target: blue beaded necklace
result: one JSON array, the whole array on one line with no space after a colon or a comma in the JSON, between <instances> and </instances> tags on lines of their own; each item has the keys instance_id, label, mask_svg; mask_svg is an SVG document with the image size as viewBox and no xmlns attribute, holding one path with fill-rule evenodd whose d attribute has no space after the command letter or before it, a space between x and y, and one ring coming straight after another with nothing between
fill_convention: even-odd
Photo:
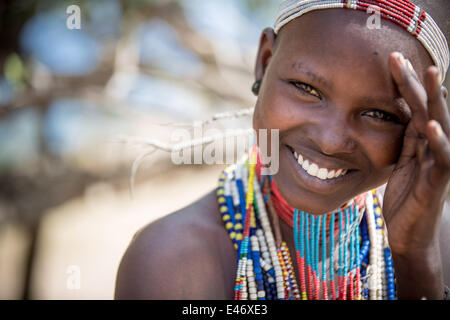
<instances>
[{"instance_id":1,"label":"blue beaded necklace","mask_svg":"<svg viewBox=\"0 0 450 320\"><path fill-rule=\"evenodd\" d=\"M287 246L285 242L277 249L268 219L266 208L271 196L270 191L263 195L261 190L265 184L270 186L273 176L263 177L261 182L255 177L253 200L254 208L250 211L246 211L246 185L250 185L245 179L249 180L249 166L247 160L226 168L220 176L217 191L219 209L226 228L238 252L239 278L235 290L240 292L240 299L348 299L396 299L395 280L391 254L386 237L379 199L374 191L367 193L367 200L363 209L354 204L326 215L316 216L295 210L294 215L294 240L301 285L298 286ZM246 223L250 224L249 235L243 239L243 230ZM338 275L338 285L335 289L334 276L335 269ZM334 233L336 221L338 225L337 240Z\"/></svg>"}]
</instances>

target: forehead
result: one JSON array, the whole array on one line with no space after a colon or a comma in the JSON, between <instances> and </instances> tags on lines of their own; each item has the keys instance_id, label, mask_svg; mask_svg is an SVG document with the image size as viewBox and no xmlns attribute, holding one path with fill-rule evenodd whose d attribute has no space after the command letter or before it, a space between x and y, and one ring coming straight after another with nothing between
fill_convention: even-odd
<instances>
[{"instance_id":1,"label":"forehead","mask_svg":"<svg viewBox=\"0 0 450 320\"><path fill-rule=\"evenodd\" d=\"M371 16L363 12L347 9L329 9L310 12L284 26L279 33L277 41L277 48L285 59L303 58L308 57L318 59L325 63L335 64L351 61L353 65L384 62L386 67L389 54L394 51L400 51L410 60L418 71L423 71L432 64L432 60L428 53L419 41L402 28L391 22L381 19L380 28L370 29L368 25L368 20Z\"/></svg>"}]
</instances>

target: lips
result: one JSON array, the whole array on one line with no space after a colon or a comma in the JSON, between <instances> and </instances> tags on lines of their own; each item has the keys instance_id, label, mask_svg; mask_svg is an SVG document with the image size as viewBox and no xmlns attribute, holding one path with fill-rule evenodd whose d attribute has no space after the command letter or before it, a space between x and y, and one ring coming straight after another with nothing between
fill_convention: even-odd
<instances>
[{"instance_id":1,"label":"lips","mask_svg":"<svg viewBox=\"0 0 450 320\"><path fill-rule=\"evenodd\" d=\"M319 165L308 159L304 156L294 151L294 156L299 164L303 168L306 173L313 177L316 177L322 180L329 180L338 178L347 174L348 170L343 168L338 169L334 169L321 167Z\"/></svg>"},{"instance_id":2,"label":"lips","mask_svg":"<svg viewBox=\"0 0 450 320\"><path fill-rule=\"evenodd\" d=\"M360 170L346 161L329 157L321 157L316 151L300 148L294 148L284 144L288 157L286 159L291 165L289 170L291 175L302 187L310 192L325 195L333 194L351 184L359 183L361 177ZM317 154L315 157L310 156Z\"/></svg>"}]
</instances>

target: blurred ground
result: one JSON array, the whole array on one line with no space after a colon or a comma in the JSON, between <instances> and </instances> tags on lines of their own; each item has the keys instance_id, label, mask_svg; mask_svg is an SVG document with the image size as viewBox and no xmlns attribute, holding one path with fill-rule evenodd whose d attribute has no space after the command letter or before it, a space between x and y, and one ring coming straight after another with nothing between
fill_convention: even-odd
<instances>
[{"instance_id":1,"label":"blurred ground","mask_svg":"<svg viewBox=\"0 0 450 320\"><path fill-rule=\"evenodd\" d=\"M84 196L74 199L48 212L41 225L37 259L33 276L32 293L34 299L113 299L116 272L121 258L134 233L141 227L152 221L187 205L212 189L216 186L218 174L223 166L208 166L204 167L182 166L154 175L135 189L135 197L132 201L128 190L116 191L106 184L99 183L86 190ZM0 233L0 269L9 271L0 274L2 286L0 298L5 299L20 298L20 291L16 284L21 275L14 268L20 265L20 251L24 236L19 229L10 226L7 231ZM81 285L79 290L69 290L66 283L70 280L70 266L79 266Z\"/></svg>"}]
</instances>

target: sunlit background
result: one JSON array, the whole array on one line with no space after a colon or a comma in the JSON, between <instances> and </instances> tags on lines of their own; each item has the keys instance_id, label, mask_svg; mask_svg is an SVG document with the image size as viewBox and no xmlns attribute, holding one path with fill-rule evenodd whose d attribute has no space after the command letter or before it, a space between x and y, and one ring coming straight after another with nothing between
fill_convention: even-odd
<instances>
[{"instance_id":1,"label":"sunlit background","mask_svg":"<svg viewBox=\"0 0 450 320\"><path fill-rule=\"evenodd\" d=\"M191 124L199 120L208 121L214 114L246 109L254 105L255 99L251 91L256 50L262 29L273 24L280 0L109 0L61 1L11 0L0 3L0 299L112 299L117 269L121 258L134 233L143 226L154 220L189 204L214 188L222 165L174 165L167 152L159 151L144 159L136 175L133 198L130 191L130 178L133 161L147 151L141 144L124 143L123 136L170 142L171 132L181 124ZM215 122L218 128L251 128L251 119L245 118ZM72 14L66 11L71 4L80 7L80 29L69 29L67 23Z\"/></svg>"},{"instance_id":2,"label":"sunlit background","mask_svg":"<svg viewBox=\"0 0 450 320\"><path fill-rule=\"evenodd\" d=\"M260 33L263 28L272 25L279 0L170 0L164 1L136 0L48 1L15 0L0 1L0 299L113 299L116 272L121 258L134 233L149 222L183 207L213 189L222 166L190 165L174 166L167 152L159 151L144 159L136 175L133 198L129 190L132 162L146 150L142 146L120 142L119 137L135 137L156 139L169 143L174 124L190 124L198 120L209 120L214 114L253 107L255 99L251 92L253 77L252 72ZM70 5L79 5L81 29L68 29L68 19L73 17L72 11L65 12ZM251 127L251 119L243 118L237 121L222 121L219 126Z\"/></svg>"}]
</instances>

